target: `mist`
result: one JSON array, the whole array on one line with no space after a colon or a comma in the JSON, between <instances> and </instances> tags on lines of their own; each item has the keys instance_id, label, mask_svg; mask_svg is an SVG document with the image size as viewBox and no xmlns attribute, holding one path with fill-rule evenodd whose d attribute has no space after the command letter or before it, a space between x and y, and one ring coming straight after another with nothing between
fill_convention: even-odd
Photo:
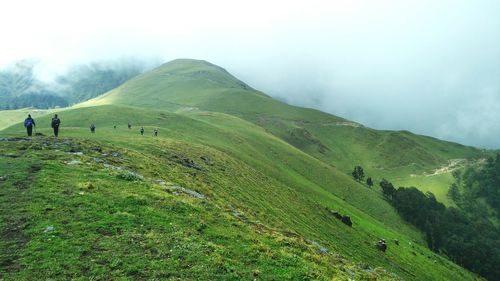
<instances>
[{"instance_id":1,"label":"mist","mask_svg":"<svg viewBox=\"0 0 500 281\"><path fill-rule=\"evenodd\" d=\"M50 108L62 107L88 100L111 90L119 86L130 79L158 65L158 62L144 61L139 59L123 58L118 60L108 61L96 61L89 63L68 66L65 72L49 78L44 74L44 69L40 69L40 62L34 59L18 61L0 70L0 109L16 109L30 107L43 109Z\"/></svg>"},{"instance_id":2,"label":"mist","mask_svg":"<svg viewBox=\"0 0 500 281\"><path fill-rule=\"evenodd\" d=\"M473 1L398 1L394 0L368 1L331 1L284 2L278 1L211 1L205 4L194 1L173 2L169 1L91 1L67 3L63 1L18 1L0 6L0 24L6 27L0 49L0 68L24 59L35 59L38 63L34 73L39 81L54 81L77 65L88 65L97 61L116 61L132 57L144 61L164 62L178 58L204 59L223 67L253 87L291 104L315 108L379 129L406 130L479 147L500 148L500 6L500 2L487 0Z\"/></svg>"}]
</instances>

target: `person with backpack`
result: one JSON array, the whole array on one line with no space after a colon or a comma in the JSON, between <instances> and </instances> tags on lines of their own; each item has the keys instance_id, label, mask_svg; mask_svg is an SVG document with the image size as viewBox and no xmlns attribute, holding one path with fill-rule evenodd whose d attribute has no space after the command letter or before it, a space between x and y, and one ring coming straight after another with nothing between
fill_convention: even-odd
<instances>
[{"instance_id":1,"label":"person with backpack","mask_svg":"<svg viewBox=\"0 0 500 281\"><path fill-rule=\"evenodd\" d=\"M383 252L386 252L387 248L387 245L385 239L382 239L378 241L376 245L379 250Z\"/></svg>"},{"instance_id":2,"label":"person with backpack","mask_svg":"<svg viewBox=\"0 0 500 281\"><path fill-rule=\"evenodd\" d=\"M96 126L94 125L96 124L91 124L90 128L91 132L91 133L95 133Z\"/></svg>"},{"instance_id":3,"label":"person with backpack","mask_svg":"<svg viewBox=\"0 0 500 281\"><path fill-rule=\"evenodd\" d=\"M59 119L57 114L54 114L56 115L52 118L51 125L52 129L53 128L54 135L57 139L59 131L60 119Z\"/></svg>"},{"instance_id":4,"label":"person with backpack","mask_svg":"<svg viewBox=\"0 0 500 281\"><path fill-rule=\"evenodd\" d=\"M24 124L25 128L27 129L27 133L30 138L32 135L33 126L34 128L36 125L34 119L32 118L30 114L29 114L27 118L25 119Z\"/></svg>"}]
</instances>

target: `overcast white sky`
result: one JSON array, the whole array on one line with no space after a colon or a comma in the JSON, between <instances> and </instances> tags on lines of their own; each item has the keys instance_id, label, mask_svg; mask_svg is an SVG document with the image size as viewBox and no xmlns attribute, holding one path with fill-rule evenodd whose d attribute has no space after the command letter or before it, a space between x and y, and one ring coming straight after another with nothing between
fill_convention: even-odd
<instances>
[{"instance_id":1,"label":"overcast white sky","mask_svg":"<svg viewBox=\"0 0 500 281\"><path fill-rule=\"evenodd\" d=\"M40 58L40 74L44 79L63 71L68 65L96 60L109 60L127 57L168 60L182 57L208 60L225 68L257 89L294 104L314 107L380 129L406 129L414 132L483 147L500 147L500 1L486 0L379 0L281 1L178 1L94 1L17 0L0 2L0 67L21 59Z\"/></svg>"}]
</instances>

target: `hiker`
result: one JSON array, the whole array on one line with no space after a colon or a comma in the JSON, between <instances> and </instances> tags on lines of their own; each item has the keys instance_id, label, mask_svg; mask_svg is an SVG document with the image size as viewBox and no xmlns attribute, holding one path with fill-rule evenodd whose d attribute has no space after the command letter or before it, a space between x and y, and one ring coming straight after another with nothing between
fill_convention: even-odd
<instances>
[{"instance_id":1,"label":"hiker","mask_svg":"<svg viewBox=\"0 0 500 281\"><path fill-rule=\"evenodd\" d=\"M382 239L378 241L377 244L377 248L381 251L385 252L387 249L387 245L385 239Z\"/></svg>"},{"instance_id":2,"label":"hiker","mask_svg":"<svg viewBox=\"0 0 500 281\"><path fill-rule=\"evenodd\" d=\"M60 119L59 119L57 114L54 114L56 115L52 118L51 125L52 129L53 128L54 135L57 139L59 131Z\"/></svg>"},{"instance_id":3,"label":"hiker","mask_svg":"<svg viewBox=\"0 0 500 281\"><path fill-rule=\"evenodd\" d=\"M144 135L144 129L142 126L140 130L141 135Z\"/></svg>"},{"instance_id":4,"label":"hiker","mask_svg":"<svg viewBox=\"0 0 500 281\"><path fill-rule=\"evenodd\" d=\"M94 125L96 124L91 124L90 128L91 132L91 133L95 133L96 126Z\"/></svg>"},{"instance_id":5,"label":"hiker","mask_svg":"<svg viewBox=\"0 0 500 281\"><path fill-rule=\"evenodd\" d=\"M130 130L132 126L129 121L128 126L129 131Z\"/></svg>"},{"instance_id":6,"label":"hiker","mask_svg":"<svg viewBox=\"0 0 500 281\"><path fill-rule=\"evenodd\" d=\"M34 128L36 125L34 119L32 118L30 114L29 114L27 118L25 119L24 124L25 128L27 129L27 133L30 138L32 135L33 126Z\"/></svg>"},{"instance_id":7,"label":"hiker","mask_svg":"<svg viewBox=\"0 0 500 281\"><path fill-rule=\"evenodd\" d=\"M158 136L158 130L156 127L154 130L154 135L155 137Z\"/></svg>"}]
</instances>

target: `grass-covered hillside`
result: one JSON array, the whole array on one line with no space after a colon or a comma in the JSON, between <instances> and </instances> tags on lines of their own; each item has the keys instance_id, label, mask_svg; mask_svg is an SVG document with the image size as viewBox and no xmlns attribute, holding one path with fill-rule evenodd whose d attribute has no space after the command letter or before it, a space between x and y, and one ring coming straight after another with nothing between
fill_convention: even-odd
<instances>
[{"instance_id":1,"label":"grass-covered hillside","mask_svg":"<svg viewBox=\"0 0 500 281\"><path fill-rule=\"evenodd\" d=\"M450 170L443 169L456 162L462 164L484 158L486 154L478 149L429 137L416 135L406 131L382 131L370 129L351 121L316 110L291 106L271 98L238 80L223 69L208 62L184 59L173 61L134 79L107 94L83 104L87 105L116 104L153 108L178 112L195 111L214 111L233 115L257 125L286 142L329 165L334 166L345 173L350 173L355 165L361 165L367 174L373 177L377 183L383 177L389 178L397 184L432 186L423 190L432 190L441 201L447 202L446 194L447 188L452 182L451 176L446 176Z\"/></svg>"},{"instance_id":2,"label":"grass-covered hillside","mask_svg":"<svg viewBox=\"0 0 500 281\"><path fill-rule=\"evenodd\" d=\"M25 108L27 109L9 110L0 110L0 130L4 129L13 125L14 124L22 122L27 116L29 114L31 114L33 118L35 118L49 114L52 111L48 110L44 110L29 108Z\"/></svg>"},{"instance_id":3,"label":"grass-covered hillside","mask_svg":"<svg viewBox=\"0 0 500 281\"><path fill-rule=\"evenodd\" d=\"M286 231L260 222L245 213L237 202L224 200L224 195L215 195L217 178L227 178L223 174L243 171L241 165L207 148L187 148L179 143L167 141L161 147L170 153L168 157L148 157L139 152L105 144L101 141L68 139L56 141L46 138L31 140L11 138L0 141L0 165L2 172L0 200L1 204L0 277L5 280L215 280L259 279L264 280L310 279L329 280L333 276L336 280L380 278L386 280L399 280L395 274L361 263L356 263L327 250L314 241L305 238L290 230ZM203 170L194 178L193 169L177 162L193 152L211 161L199 165ZM249 177L259 177L251 170L245 170Z\"/></svg>"},{"instance_id":4,"label":"grass-covered hillside","mask_svg":"<svg viewBox=\"0 0 500 281\"><path fill-rule=\"evenodd\" d=\"M7 280L58 279L207 280L475 280L474 275L427 249L420 233L402 220L380 193L354 181L349 174L352 165L362 164L375 177L411 178L411 174L424 175L446 164L449 159L483 157L479 150L406 133L376 131L318 111L289 106L256 91L218 67L202 61L177 60L136 78L103 96L75 107L59 111L62 122L59 141L50 137L50 115L37 118L37 132L44 135L32 139L16 138L24 134L21 123L0 131L0 195L1 207L0 278ZM353 224L349 227L334 216L334 211L350 217ZM389 243L387 252L381 252L374 245L382 237ZM93 123L98 128L92 135L87 126ZM152 136L154 127L159 129L159 137ZM145 136L139 134L140 125L145 127Z\"/></svg>"}]
</instances>

